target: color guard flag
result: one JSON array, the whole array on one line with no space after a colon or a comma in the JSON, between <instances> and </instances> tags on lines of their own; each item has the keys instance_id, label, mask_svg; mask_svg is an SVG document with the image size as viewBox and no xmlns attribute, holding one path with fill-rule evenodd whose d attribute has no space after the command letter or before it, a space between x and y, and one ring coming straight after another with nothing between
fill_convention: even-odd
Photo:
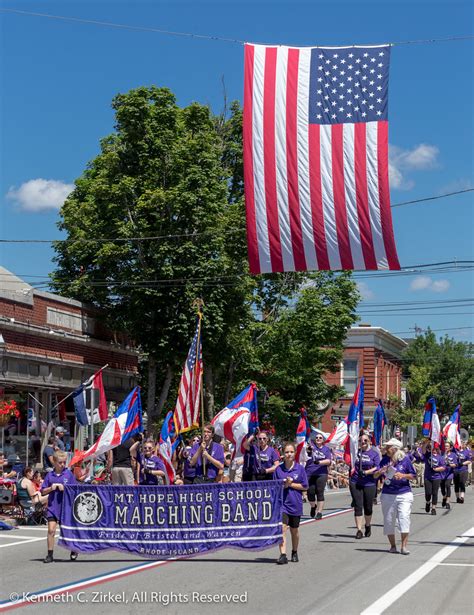
<instances>
[{"instance_id":1,"label":"color guard flag","mask_svg":"<svg viewBox=\"0 0 474 615\"><path fill-rule=\"evenodd\" d=\"M400 269L393 232L390 206L388 162L388 94L390 46L325 48L299 48L245 44L243 135L244 143L244 169L248 251L251 273L316 270L355 270Z\"/></svg>"},{"instance_id":2,"label":"color guard flag","mask_svg":"<svg viewBox=\"0 0 474 615\"><path fill-rule=\"evenodd\" d=\"M84 383L79 386L72 394L75 411L76 420L80 425L85 426L103 421L108 420L108 412L106 399L102 376L102 371L100 370L93 375Z\"/></svg>"},{"instance_id":3,"label":"color guard flag","mask_svg":"<svg viewBox=\"0 0 474 615\"><path fill-rule=\"evenodd\" d=\"M233 457L240 457L246 452L243 448L243 444L248 435L255 431L255 425L258 426L258 415L257 394L258 390L255 383L251 383L235 398L222 410L213 418L211 422L215 429L215 433L231 442L235 446Z\"/></svg>"},{"instance_id":4,"label":"color guard flag","mask_svg":"<svg viewBox=\"0 0 474 615\"><path fill-rule=\"evenodd\" d=\"M349 437L347 418L338 423L326 440L325 444L333 448L337 448L345 445Z\"/></svg>"},{"instance_id":5,"label":"color guard flag","mask_svg":"<svg viewBox=\"0 0 474 615\"><path fill-rule=\"evenodd\" d=\"M350 468L354 469L358 448L358 444L360 429L364 427L363 407L364 403L364 378L362 377L355 391L349 410L347 419L348 427L348 437L345 444L344 458L345 462Z\"/></svg>"},{"instance_id":6,"label":"color guard flag","mask_svg":"<svg viewBox=\"0 0 474 615\"><path fill-rule=\"evenodd\" d=\"M167 413L167 414L163 423L160 435L158 450L158 456L162 459L165 466L168 482L168 484L173 484L176 475L172 460L173 454L180 439L177 435L172 411Z\"/></svg>"},{"instance_id":7,"label":"color guard flag","mask_svg":"<svg viewBox=\"0 0 474 615\"><path fill-rule=\"evenodd\" d=\"M380 399L375 410L373 424L374 422L373 445L380 446L382 438L384 428L387 423L383 405Z\"/></svg>"},{"instance_id":8,"label":"color guard flag","mask_svg":"<svg viewBox=\"0 0 474 615\"><path fill-rule=\"evenodd\" d=\"M441 440L441 430L439 418L437 411L435 398L432 397L426 402L422 428L422 435L429 438L434 443L439 444Z\"/></svg>"},{"instance_id":9,"label":"color guard flag","mask_svg":"<svg viewBox=\"0 0 474 615\"><path fill-rule=\"evenodd\" d=\"M177 431L179 433L188 431L199 426L200 395L201 394L203 366L202 359L201 329L200 325L201 321L201 314L197 319L195 332L182 373L174 415L174 419Z\"/></svg>"},{"instance_id":10,"label":"color guard flag","mask_svg":"<svg viewBox=\"0 0 474 615\"><path fill-rule=\"evenodd\" d=\"M309 458L307 451L307 444L310 440L311 432L311 426L307 416L307 412L305 408L301 408L300 413L301 414L296 433L296 447L295 462L305 465Z\"/></svg>"},{"instance_id":11,"label":"color guard flag","mask_svg":"<svg viewBox=\"0 0 474 615\"><path fill-rule=\"evenodd\" d=\"M143 431L142 420L142 412L140 392L140 387L135 387L129 394L116 411L112 419L109 420L103 432L95 443L86 451L76 451L69 465L71 466L81 462L91 457L96 457L108 451L113 449L138 433Z\"/></svg>"},{"instance_id":12,"label":"color guard flag","mask_svg":"<svg viewBox=\"0 0 474 615\"><path fill-rule=\"evenodd\" d=\"M458 404L450 418L448 422L445 426L443 430L443 435L446 440L451 442L456 449L460 448L461 440L459 431L461 426L460 421L461 404Z\"/></svg>"}]
</instances>

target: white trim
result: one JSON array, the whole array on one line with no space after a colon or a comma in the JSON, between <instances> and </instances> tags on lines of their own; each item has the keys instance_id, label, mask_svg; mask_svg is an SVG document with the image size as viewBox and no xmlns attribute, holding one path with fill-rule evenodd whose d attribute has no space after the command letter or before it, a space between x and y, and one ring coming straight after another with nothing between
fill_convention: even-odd
<instances>
[{"instance_id":1,"label":"white trim","mask_svg":"<svg viewBox=\"0 0 474 615\"><path fill-rule=\"evenodd\" d=\"M189 540L190 539L170 540L121 540L113 538L109 539L81 538L72 538L60 536L59 541L78 543L76 542L103 543L111 544L112 547L118 544L158 544L162 543L169 544L174 544L176 543L185 545L192 543L197 543L201 544L204 542L234 542L238 540L238 537L205 539L205 538ZM274 539L281 539L281 534L273 534L273 535L250 537L242 537L243 539L251 541ZM230 526L226 529L232 529Z\"/></svg>"},{"instance_id":2,"label":"white trim","mask_svg":"<svg viewBox=\"0 0 474 615\"><path fill-rule=\"evenodd\" d=\"M279 522L268 524L257 524L234 526L229 526L195 527L185 528L181 527L177 528L164 528L154 527L153 529L135 528L126 528L122 527L116 528L106 528L94 526L81 528L82 527L62 525L61 527L64 529L80 531L94 531L117 532L142 532L146 533L159 532L183 532L206 531L210 531L226 529L227 530L267 527L274 527L281 526L283 522L279 521Z\"/></svg>"}]
</instances>

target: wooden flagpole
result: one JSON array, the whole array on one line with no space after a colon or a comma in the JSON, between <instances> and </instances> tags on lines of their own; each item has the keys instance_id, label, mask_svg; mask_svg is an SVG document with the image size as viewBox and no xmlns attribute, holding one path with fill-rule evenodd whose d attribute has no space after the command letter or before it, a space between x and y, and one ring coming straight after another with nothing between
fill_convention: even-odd
<instances>
[{"instance_id":1,"label":"wooden flagpole","mask_svg":"<svg viewBox=\"0 0 474 615\"><path fill-rule=\"evenodd\" d=\"M201 337L202 325L203 309L204 303L201 298L196 298L193 304L197 309L197 313L199 320L198 337L196 362L200 360ZM204 394L203 389L204 385L203 376L203 367L200 376L201 381L200 384L200 401L201 423L201 432L202 442L204 439L204 426L205 422L204 417ZM202 459L203 467L203 477L206 473L206 460L203 455Z\"/></svg>"}]
</instances>

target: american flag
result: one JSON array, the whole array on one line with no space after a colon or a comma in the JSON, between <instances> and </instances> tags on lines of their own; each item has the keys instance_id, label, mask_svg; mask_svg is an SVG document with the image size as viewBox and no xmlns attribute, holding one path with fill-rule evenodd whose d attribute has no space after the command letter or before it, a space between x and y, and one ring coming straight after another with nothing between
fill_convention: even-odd
<instances>
[{"instance_id":1,"label":"american flag","mask_svg":"<svg viewBox=\"0 0 474 615\"><path fill-rule=\"evenodd\" d=\"M181 433L199 426L199 419L200 397L203 366L202 361L202 353L200 319L200 315L197 319L195 334L186 360L181 378L177 400L174 415L175 424L177 433Z\"/></svg>"},{"instance_id":2,"label":"american flag","mask_svg":"<svg viewBox=\"0 0 474 615\"><path fill-rule=\"evenodd\" d=\"M390 47L299 48L275 47L247 44L245 48L244 136L244 161L248 248L250 269L253 274L273 272L315 270L354 270L400 269L396 251L391 218L388 171L388 91Z\"/></svg>"}]
</instances>

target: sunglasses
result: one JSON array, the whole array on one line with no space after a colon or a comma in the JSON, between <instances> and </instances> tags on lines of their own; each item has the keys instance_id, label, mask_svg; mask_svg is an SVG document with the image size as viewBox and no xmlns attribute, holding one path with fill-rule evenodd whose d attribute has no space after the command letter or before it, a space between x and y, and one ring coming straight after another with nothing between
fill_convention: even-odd
<instances>
[{"instance_id":1,"label":"sunglasses","mask_svg":"<svg viewBox=\"0 0 474 615\"><path fill-rule=\"evenodd\" d=\"M265 441L268 439L265 437L259 437L258 440L261 441Z\"/></svg>"},{"instance_id":2,"label":"sunglasses","mask_svg":"<svg viewBox=\"0 0 474 615\"><path fill-rule=\"evenodd\" d=\"M152 451L154 450L153 447L145 447L144 450L147 451Z\"/></svg>"}]
</instances>

